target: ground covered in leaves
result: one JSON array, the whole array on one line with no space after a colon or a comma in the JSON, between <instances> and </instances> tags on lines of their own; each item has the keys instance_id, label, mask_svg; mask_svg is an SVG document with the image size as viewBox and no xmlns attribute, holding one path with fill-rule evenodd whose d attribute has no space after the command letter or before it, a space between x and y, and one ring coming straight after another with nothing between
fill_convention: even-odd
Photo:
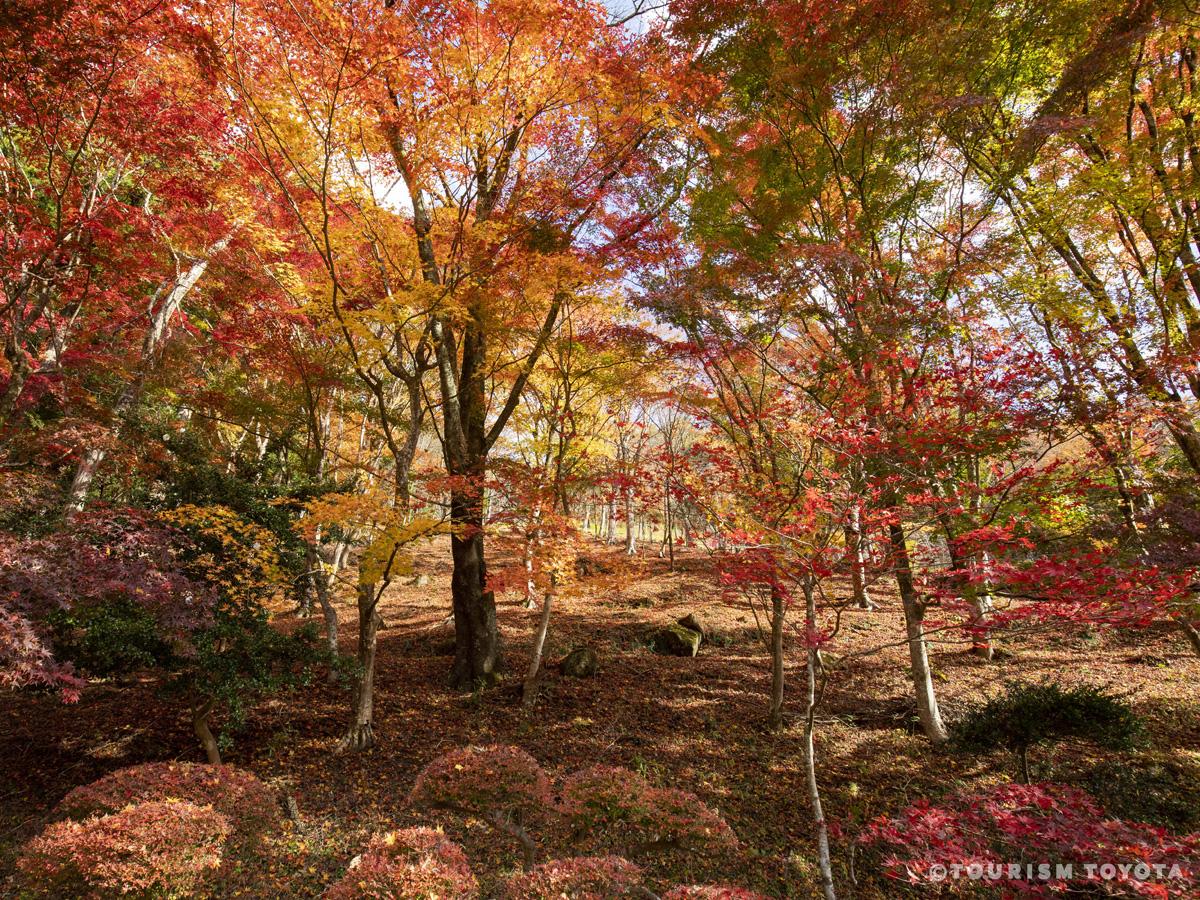
<instances>
[{"instance_id":1,"label":"ground covered in leaves","mask_svg":"<svg viewBox=\"0 0 1200 900\"><path fill-rule=\"evenodd\" d=\"M448 612L449 560L445 547L431 546L417 562L428 583L396 584L384 599L376 701L376 748L361 754L337 754L334 747L348 720L348 687L319 681L261 705L227 751L226 762L248 768L295 801L301 818L274 841L271 856L213 888L219 896L315 896L339 877L373 832L432 821L406 807L406 798L419 769L441 752L468 744L505 743L525 748L556 776L593 764L628 766L660 785L690 790L725 816L742 843L737 856L709 863L684 855L645 860L653 885L704 880L740 884L780 898L813 896L812 825L805 793L799 708L802 671L796 666L789 676L793 718L782 734L764 729L769 660L751 608L724 595L708 557L697 551L682 554L673 573L660 558L628 559L597 544L590 551L601 570L578 580L554 610L541 698L532 714L521 708L519 685L537 615L510 594L498 600L508 679L484 694L463 695L444 683L453 648ZM1200 760L1200 663L1176 635L1166 632L1128 634L1066 630L1008 637L997 661L986 663L953 639L935 644L932 655L938 692L948 720L1013 680L1103 685L1125 694L1150 728L1150 746L1120 758L1072 745L1035 753L1033 778L1074 784L1096 792L1114 815L1184 826L1200 809L1170 784ZM917 800L1015 777L1013 761L1002 755L979 758L934 749L916 734L899 602L880 584L876 612L848 611L834 646L818 726L819 763L840 883L854 886L853 896L894 896L869 859L852 852L853 838L867 820ZM1 694L0 879L6 875L17 847L40 828L53 805L70 789L120 767L153 760L201 760L184 711L157 694L152 683L137 681L93 684L73 709L48 696ZM517 868L516 848L503 846L482 823L433 818L465 846L481 877ZM649 629L695 612L714 634L695 659L655 656L644 642ZM589 645L601 656L600 673L590 678L565 678L554 665L572 648ZM352 652L356 632L350 591L341 604L343 651Z\"/></svg>"}]
</instances>

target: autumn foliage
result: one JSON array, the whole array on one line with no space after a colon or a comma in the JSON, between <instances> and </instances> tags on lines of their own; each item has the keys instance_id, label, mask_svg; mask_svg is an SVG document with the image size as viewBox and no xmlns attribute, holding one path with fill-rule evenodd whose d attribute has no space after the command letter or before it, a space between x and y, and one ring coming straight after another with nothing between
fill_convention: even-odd
<instances>
[{"instance_id":1,"label":"autumn foliage","mask_svg":"<svg viewBox=\"0 0 1200 900\"><path fill-rule=\"evenodd\" d=\"M55 808L55 816L72 820L81 820L91 816L114 813L132 804L172 800L210 807L226 818L233 833L243 840L255 840L277 827L280 821L280 802L278 796L254 775L242 769L226 765L216 766L182 762L165 762L144 764L115 771L90 784L79 787L68 793Z\"/></svg>"},{"instance_id":2,"label":"autumn foliage","mask_svg":"<svg viewBox=\"0 0 1200 900\"><path fill-rule=\"evenodd\" d=\"M550 800L550 785L545 773L534 758L518 748L506 746L489 746L452 751L437 758L424 768L418 776L410 796L410 802L420 807L448 809L480 816L496 814L530 814L543 808Z\"/></svg>"},{"instance_id":3,"label":"autumn foliage","mask_svg":"<svg viewBox=\"0 0 1200 900\"><path fill-rule=\"evenodd\" d=\"M129 805L115 812L53 824L25 846L16 866L25 888L35 896L97 898L125 895L141 897L185 896L221 865L223 846L233 827L227 817L212 807L181 800L154 800Z\"/></svg>"},{"instance_id":4,"label":"autumn foliage","mask_svg":"<svg viewBox=\"0 0 1200 900\"><path fill-rule=\"evenodd\" d=\"M654 787L638 774L622 768L599 766L571 774L565 778L558 793L557 809L566 819L583 846L616 848L630 855L643 854L655 855L673 850L687 850L697 854L713 853L735 848L738 840L723 818L690 793L675 789Z\"/></svg>"},{"instance_id":5,"label":"autumn foliage","mask_svg":"<svg viewBox=\"0 0 1200 900\"><path fill-rule=\"evenodd\" d=\"M64 896L251 894L254 862L332 897L599 897L669 891L667 900L754 900L740 887L667 885L750 876L764 893L969 892L971 879L933 882L939 865L1114 862L1121 878L1004 876L999 894L1096 893L1150 897L1199 891L1196 838L1121 819L1078 790L1136 757L1127 781L1185 808L1200 614L1200 13L1192 0L837 0L5 0L0 6L0 686L19 789L0 795L0 862L18 858L19 891ZM289 784L285 826L274 790L227 759ZM1130 876L1128 866L1179 865L1171 882ZM1006 784L998 748L1016 753L1024 786ZM142 761L78 788L79 772ZM670 660L667 635L691 636Z\"/></svg>"},{"instance_id":6,"label":"autumn foliage","mask_svg":"<svg viewBox=\"0 0 1200 900\"><path fill-rule=\"evenodd\" d=\"M1172 836L1162 828L1107 818L1097 801L1078 789L1056 784L1015 785L1005 784L978 793L966 792L952 795L940 803L921 801L893 816L883 816L871 823L858 840L863 846L875 849L888 876L915 885L929 886L946 878L946 868L957 866L965 874L975 867L991 873L989 880L1027 896L1054 896L1072 881L1083 882L1112 896L1157 898L1184 887L1190 889L1200 877L1200 835ZM1073 864L1073 874L1064 880L1051 864L1049 875L1029 877L1024 867L1047 862ZM973 879L968 875L945 883L948 890L971 891ZM1116 874L1108 878L1097 869L1101 862L1116 866ZM1019 870L1011 874L1007 865L1016 863Z\"/></svg>"},{"instance_id":7,"label":"autumn foliage","mask_svg":"<svg viewBox=\"0 0 1200 900\"><path fill-rule=\"evenodd\" d=\"M528 872L513 877L506 882L503 895L506 900L555 900L564 896L584 900L597 900L622 895L641 882L642 872L637 866L617 856L578 857L547 862Z\"/></svg>"},{"instance_id":8,"label":"autumn foliage","mask_svg":"<svg viewBox=\"0 0 1200 900\"><path fill-rule=\"evenodd\" d=\"M355 898L392 898L400 900L470 900L478 896L478 886L462 849L439 832L428 828L409 828L379 836L371 842L340 882L331 887L324 896L330 900L351 900Z\"/></svg>"}]
</instances>

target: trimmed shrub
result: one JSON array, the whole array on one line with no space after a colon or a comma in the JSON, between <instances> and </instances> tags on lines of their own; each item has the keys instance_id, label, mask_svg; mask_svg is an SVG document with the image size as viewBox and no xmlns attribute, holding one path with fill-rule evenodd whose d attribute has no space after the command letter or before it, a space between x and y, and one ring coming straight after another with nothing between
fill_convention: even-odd
<instances>
[{"instance_id":1,"label":"trimmed shrub","mask_svg":"<svg viewBox=\"0 0 1200 900\"><path fill-rule=\"evenodd\" d=\"M597 766L572 774L563 783L558 802L559 811L566 817L578 838L592 845L619 849L628 853L684 849L697 853L713 852L737 847L737 838L723 818L692 794L681 790L655 788L635 772L615 767Z\"/></svg>"},{"instance_id":2,"label":"trimmed shrub","mask_svg":"<svg viewBox=\"0 0 1200 900\"><path fill-rule=\"evenodd\" d=\"M576 831L585 834L607 833L615 837L618 832L638 830L651 813L647 803L647 796L653 788L641 775L623 768L607 766L594 766L571 774L564 779L558 798L558 810L566 816Z\"/></svg>"},{"instance_id":3,"label":"trimmed shrub","mask_svg":"<svg viewBox=\"0 0 1200 900\"><path fill-rule=\"evenodd\" d=\"M1098 804L1081 790L1054 784L1026 785L1006 784L975 794L956 794L937 806L922 800L895 816L883 816L873 821L858 839L861 844L879 850L879 863L887 877L927 888L935 884L948 891L975 892L980 880L967 877L943 881L947 869L995 871L998 877L987 876L991 888L1023 889L1025 866L1051 863L1074 864L1071 881L1059 877L1054 867L1031 883L1047 895L1082 891L1085 882L1113 897L1155 898L1190 895L1200 884L1200 835L1173 837L1161 828L1106 818ZM1110 877L1084 864L1112 863L1114 870ZM1005 874L1014 862L1020 868L1013 878ZM1167 877L1154 872L1154 866L1163 866Z\"/></svg>"},{"instance_id":4,"label":"trimmed shrub","mask_svg":"<svg viewBox=\"0 0 1200 900\"><path fill-rule=\"evenodd\" d=\"M1010 683L1004 694L967 714L953 729L952 736L958 748L971 752L1007 749L1018 757L1023 781L1029 784L1028 750L1038 745L1069 739L1083 739L1109 749L1127 749L1134 746L1143 733L1141 722L1126 702L1098 688L1082 686L1066 690L1049 683L1026 685Z\"/></svg>"},{"instance_id":5,"label":"trimmed shrub","mask_svg":"<svg viewBox=\"0 0 1200 900\"><path fill-rule=\"evenodd\" d=\"M688 791L669 788L652 788L646 797L653 816L643 825L652 845L679 848L698 852L709 851L732 850L738 846L738 839L721 815Z\"/></svg>"},{"instance_id":6,"label":"trimmed shrub","mask_svg":"<svg viewBox=\"0 0 1200 900\"><path fill-rule=\"evenodd\" d=\"M231 766L170 762L137 765L115 771L90 784L72 789L54 809L57 817L77 820L98 814L115 812L133 804L162 800L178 800L211 807L228 818L238 840L256 840L279 825L280 817L279 803L273 791L251 773Z\"/></svg>"},{"instance_id":7,"label":"trimmed shrub","mask_svg":"<svg viewBox=\"0 0 1200 900\"><path fill-rule=\"evenodd\" d=\"M420 808L449 810L486 817L497 814L519 817L536 812L548 805L550 798L549 781L544 771L533 757L516 747L498 745L494 746L465 748L447 753L428 764L418 776L410 796L410 803Z\"/></svg>"},{"instance_id":8,"label":"trimmed shrub","mask_svg":"<svg viewBox=\"0 0 1200 900\"><path fill-rule=\"evenodd\" d=\"M507 900L608 900L624 895L641 883L641 870L631 862L616 856L600 857L580 857L551 861L538 866L531 871L511 878L506 882L502 896Z\"/></svg>"},{"instance_id":9,"label":"trimmed shrub","mask_svg":"<svg viewBox=\"0 0 1200 900\"><path fill-rule=\"evenodd\" d=\"M409 828L376 837L341 881L331 887L324 895L328 900L356 900L360 898L382 898L398 900L471 900L478 896L478 885L461 847L445 837L444 833L428 828Z\"/></svg>"},{"instance_id":10,"label":"trimmed shrub","mask_svg":"<svg viewBox=\"0 0 1200 900\"><path fill-rule=\"evenodd\" d=\"M26 844L17 862L18 882L23 892L40 897L106 898L117 895L135 897L178 897L185 896L221 865L223 845L233 829L228 818L212 808L184 801L168 800L133 804L111 814L95 816L81 822L68 820L51 824L41 834Z\"/></svg>"},{"instance_id":11,"label":"trimmed shrub","mask_svg":"<svg viewBox=\"0 0 1200 900\"><path fill-rule=\"evenodd\" d=\"M681 886L673 889L663 895L662 900L767 900L764 896L740 887L718 886Z\"/></svg>"}]
</instances>

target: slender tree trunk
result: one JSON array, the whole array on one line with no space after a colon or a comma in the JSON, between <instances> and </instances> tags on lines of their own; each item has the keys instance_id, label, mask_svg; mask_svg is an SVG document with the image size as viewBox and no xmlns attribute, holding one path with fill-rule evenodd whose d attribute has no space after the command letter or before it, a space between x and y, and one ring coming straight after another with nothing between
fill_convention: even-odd
<instances>
[{"instance_id":1,"label":"slender tree trunk","mask_svg":"<svg viewBox=\"0 0 1200 900\"><path fill-rule=\"evenodd\" d=\"M540 541L540 509L534 515L530 529L526 533L523 554L523 566L525 574L525 588L524 603L526 609L533 609L537 607L534 597L536 592L536 584L534 576L534 562L537 548Z\"/></svg>"},{"instance_id":2,"label":"slender tree trunk","mask_svg":"<svg viewBox=\"0 0 1200 900\"><path fill-rule=\"evenodd\" d=\"M339 623L336 610L332 602L331 593L330 576L326 571L323 561L315 544L309 543L306 548L306 565L310 573L310 580L322 611L325 628L327 649L332 656L336 656L339 650ZM336 670L330 668L330 681L336 680Z\"/></svg>"},{"instance_id":3,"label":"slender tree trunk","mask_svg":"<svg viewBox=\"0 0 1200 900\"><path fill-rule=\"evenodd\" d=\"M123 388L113 408L113 414L119 431L123 420L138 404L147 376L155 363L171 322L184 300L208 268L210 258L228 246L233 236L230 232L208 248L203 258L197 260L171 282L160 287L158 294L162 299L155 305L149 327L143 339L141 354L133 377ZM85 507L88 492L106 455L106 450L100 447L91 447L84 452L69 491L65 507L68 517Z\"/></svg>"},{"instance_id":4,"label":"slender tree trunk","mask_svg":"<svg viewBox=\"0 0 1200 900\"><path fill-rule=\"evenodd\" d=\"M665 538L668 550L669 564L669 570L673 572L675 568L675 556L673 538L673 513L670 498L670 486L669 479L665 485L664 492L665 521L664 525L665 529Z\"/></svg>"},{"instance_id":5,"label":"slender tree trunk","mask_svg":"<svg viewBox=\"0 0 1200 900\"><path fill-rule=\"evenodd\" d=\"M359 616L358 671L351 724L340 745L341 750L364 750L372 746L375 741L373 726L373 692L378 630L382 620L378 612L378 597L375 583L358 585L357 602Z\"/></svg>"},{"instance_id":6,"label":"slender tree trunk","mask_svg":"<svg viewBox=\"0 0 1200 900\"><path fill-rule=\"evenodd\" d=\"M784 691L784 623L786 609L785 598L779 589L772 587L771 592L770 648L771 652L771 688L768 721L768 727L772 730L780 730L783 725Z\"/></svg>"},{"instance_id":7,"label":"slender tree trunk","mask_svg":"<svg viewBox=\"0 0 1200 900\"><path fill-rule=\"evenodd\" d=\"M994 610L990 590L986 584L975 584L970 582L965 575L960 575L962 596L971 610L969 621L972 634L972 645L971 652L989 661L994 658L994 643L987 622ZM961 557L955 547L952 528L947 516L943 521L947 536L946 547L952 569L962 572L966 567L968 560ZM985 551L980 551L978 558L985 569L989 559Z\"/></svg>"},{"instance_id":8,"label":"slender tree trunk","mask_svg":"<svg viewBox=\"0 0 1200 900\"><path fill-rule=\"evenodd\" d=\"M616 541L616 528L615 524L616 506L615 496L610 495L607 502L606 509L606 518L605 541L606 545L613 545Z\"/></svg>"},{"instance_id":9,"label":"slender tree trunk","mask_svg":"<svg viewBox=\"0 0 1200 900\"><path fill-rule=\"evenodd\" d=\"M637 541L633 511L632 488L627 486L623 490L623 504L626 530L624 551L626 555L632 556L637 554Z\"/></svg>"},{"instance_id":10,"label":"slender tree trunk","mask_svg":"<svg viewBox=\"0 0 1200 900\"><path fill-rule=\"evenodd\" d=\"M215 765L220 765L222 761L217 741L210 728L209 720L215 707L215 701L211 699L205 699L194 708L192 719L193 729L205 752L208 763Z\"/></svg>"},{"instance_id":11,"label":"slender tree trunk","mask_svg":"<svg viewBox=\"0 0 1200 900\"><path fill-rule=\"evenodd\" d=\"M845 539L851 568L852 598L858 609L871 610L876 608L867 591L865 574L866 560L863 545L861 518L861 506L855 502L850 508L848 521L845 528Z\"/></svg>"},{"instance_id":12,"label":"slender tree trunk","mask_svg":"<svg viewBox=\"0 0 1200 900\"><path fill-rule=\"evenodd\" d=\"M932 742L944 742L948 735L941 718L934 689L923 627L925 604L919 600L912 576L910 562L902 526L896 521L889 525L889 537L894 560L894 571L903 606L907 638L910 654L912 675L920 723L925 734Z\"/></svg>"},{"instance_id":13,"label":"slender tree trunk","mask_svg":"<svg viewBox=\"0 0 1200 900\"><path fill-rule=\"evenodd\" d=\"M824 900L836 900L833 877L827 824L824 815L816 768L814 735L817 698L817 683L821 670L818 647L809 647L807 654L807 686L805 732L805 749L806 775L810 806L817 831L818 867ZM814 586L810 579L806 579L803 585L806 604L806 634L811 635L816 634L816 612Z\"/></svg>"},{"instance_id":14,"label":"slender tree trunk","mask_svg":"<svg viewBox=\"0 0 1200 900\"><path fill-rule=\"evenodd\" d=\"M550 621L555 585L552 577L550 588L545 593L538 627L535 633L529 666L523 686L523 694L522 701L524 708L531 709L536 701L539 684L542 658Z\"/></svg>"}]
</instances>

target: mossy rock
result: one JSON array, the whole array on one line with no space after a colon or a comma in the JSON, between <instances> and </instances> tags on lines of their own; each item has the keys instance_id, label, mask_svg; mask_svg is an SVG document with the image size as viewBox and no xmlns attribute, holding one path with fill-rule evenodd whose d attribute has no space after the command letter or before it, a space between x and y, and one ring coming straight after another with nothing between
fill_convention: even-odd
<instances>
[{"instance_id":1,"label":"mossy rock","mask_svg":"<svg viewBox=\"0 0 1200 900\"><path fill-rule=\"evenodd\" d=\"M591 648L583 647L572 650L561 662L560 669L564 675L577 678L590 677L597 673L599 666L599 660L597 655Z\"/></svg>"},{"instance_id":2,"label":"mossy rock","mask_svg":"<svg viewBox=\"0 0 1200 900\"><path fill-rule=\"evenodd\" d=\"M660 655L665 655L685 657L693 657L697 655L703 639L701 633L677 624L673 624L659 629L651 633L647 639L647 643L654 652Z\"/></svg>"},{"instance_id":3,"label":"mossy rock","mask_svg":"<svg viewBox=\"0 0 1200 900\"><path fill-rule=\"evenodd\" d=\"M692 612L677 620L677 624L692 631L699 633L704 640L709 638L710 630L696 613Z\"/></svg>"}]
</instances>

